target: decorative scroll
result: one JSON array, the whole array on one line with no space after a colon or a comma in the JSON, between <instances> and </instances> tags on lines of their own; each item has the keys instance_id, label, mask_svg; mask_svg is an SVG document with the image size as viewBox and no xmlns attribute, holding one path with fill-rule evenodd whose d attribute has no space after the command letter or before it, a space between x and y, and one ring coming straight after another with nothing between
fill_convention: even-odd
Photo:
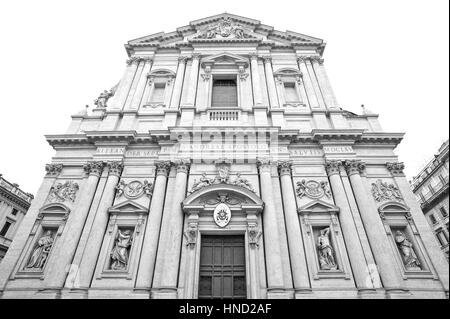
<instances>
[{"instance_id":1,"label":"decorative scroll","mask_svg":"<svg viewBox=\"0 0 450 319\"><path fill-rule=\"evenodd\" d=\"M248 239L249 243L252 247L256 247L259 246L259 238L261 237L262 233L255 224L250 226L249 225L247 229L248 235Z\"/></svg>"},{"instance_id":2,"label":"decorative scroll","mask_svg":"<svg viewBox=\"0 0 450 319\"><path fill-rule=\"evenodd\" d=\"M48 202L64 202L67 200L74 202L76 198L76 194L79 189L79 188L78 184L72 181L68 181L64 183L59 183L54 186L50 189L50 192L48 198Z\"/></svg>"},{"instance_id":3,"label":"decorative scroll","mask_svg":"<svg viewBox=\"0 0 450 319\"><path fill-rule=\"evenodd\" d=\"M399 189L393 184L389 184L386 182L384 182L380 179L378 179L376 183L372 183L372 194L374 198L377 202L387 201L390 200L394 200L398 201L403 200L403 198L401 194Z\"/></svg>"},{"instance_id":4,"label":"decorative scroll","mask_svg":"<svg viewBox=\"0 0 450 319\"><path fill-rule=\"evenodd\" d=\"M319 199L325 196L331 199L332 195L327 181L321 181L319 182L312 180L307 181L304 179L299 182L297 182L297 186L296 191L298 198L302 198L306 196L312 199Z\"/></svg>"},{"instance_id":5,"label":"decorative scroll","mask_svg":"<svg viewBox=\"0 0 450 319\"><path fill-rule=\"evenodd\" d=\"M186 243L187 246L194 246L196 243L198 232L198 227L196 223L189 223L189 224L186 231L184 233L187 242Z\"/></svg>"},{"instance_id":6,"label":"decorative scroll","mask_svg":"<svg viewBox=\"0 0 450 319\"><path fill-rule=\"evenodd\" d=\"M198 181L194 178L194 183L191 189L188 193L189 195L205 187L210 186L216 184L225 184L232 185L248 189L252 192L255 192L254 188L248 180L239 173L237 173L235 179L232 181L230 180L228 171L227 169L219 170L219 174L214 178L207 178L206 173L202 173L202 177Z\"/></svg>"}]
</instances>

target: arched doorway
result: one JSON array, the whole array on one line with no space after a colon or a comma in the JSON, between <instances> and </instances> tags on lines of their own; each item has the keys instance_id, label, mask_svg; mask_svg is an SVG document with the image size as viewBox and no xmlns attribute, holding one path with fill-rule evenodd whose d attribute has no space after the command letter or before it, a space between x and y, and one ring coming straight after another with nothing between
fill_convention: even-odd
<instances>
[{"instance_id":1,"label":"arched doorway","mask_svg":"<svg viewBox=\"0 0 450 319\"><path fill-rule=\"evenodd\" d=\"M227 184L215 184L203 188L188 196L182 203L183 210L186 215L185 228L185 243L183 247L184 261L184 271L180 279L184 298L260 298L265 279L263 242L261 238L261 214L264 204L258 196L246 188Z\"/></svg>"}]
</instances>

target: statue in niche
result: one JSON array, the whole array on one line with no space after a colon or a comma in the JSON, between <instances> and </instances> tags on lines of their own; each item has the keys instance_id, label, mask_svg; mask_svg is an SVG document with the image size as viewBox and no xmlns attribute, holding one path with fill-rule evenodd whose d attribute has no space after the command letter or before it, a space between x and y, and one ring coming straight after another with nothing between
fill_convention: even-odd
<instances>
[{"instance_id":1,"label":"statue in niche","mask_svg":"<svg viewBox=\"0 0 450 319\"><path fill-rule=\"evenodd\" d=\"M406 269L409 270L421 270L420 263L415 253L413 248L413 244L407 239L405 234L401 231L397 230L395 234L395 240L399 249Z\"/></svg>"},{"instance_id":2,"label":"statue in niche","mask_svg":"<svg viewBox=\"0 0 450 319\"><path fill-rule=\"evenodd\" d=\"M252 186L248 180L244 177L242 177L240 173L238 173L236 174L236 178L233 183L233 184L237 186L243 187L253 192L254 192L254 190Z\"/></svg>"},{"instance_id":3,"label":"statue in niche","mask_svg":"<svg viewBox=\"0 0 450 319\"><path fill-rule=\"evenodd\" d=\"M105 90L99 95L99 96L95 101L94 99L94 104L99 108L106 108L107 106L107 102L109 99L109 98L113 96L112 90L109 91Z\"/></svg>"},{"instance_id":4,"label":"statue in niche","mask_svg":"<svg viewBox=\"0 0 450 319\"><path fill-rule=\"evenodd\" d=\"M126 188L126 184L122 179L116 186L116 188L115 186L117 192L116 193L116 197L120 197L124 192L125 186Z\"/></svg>"},{"instance_id":5,"label":"statue in niche","mask_svg":"<svg viewBox=\"0 0 450 319\"><path fill-rule=\"evenodd\" d=\"M115 245L110 255L112 260L111 267L112 270L125 270L127 267L129 259L129 255L128 250L131 245L132 241L132 234L131 230L125 230L122 232L119 228L118 232Z\"/></svg>"},{"instance_id":6,"label":"statue in niche","mask_svg":"<svg viewBox=\"0 0 450 319\"><path fill-rule=\"evenodd\" d=\"M328 227L319 231L321 232L318 237L318 242L319 258L320 268L323 270L336 270L337 266L335 262L334 255L333 247L331 245L329 236L330 228Z\"/></svg>"},{"instance_id":7,"label":"statue in niche","mask_svg":"<svg viewBox=\"0 0 450 319\"><path fill-rule=\"evenodd\" d=\"M36 247L33 251L29 260L25 268L38 269L42 269L45 264L54 241L52 237L52 230L47 230L44 235L39 239Z\"/></svg>"}]
</instances>

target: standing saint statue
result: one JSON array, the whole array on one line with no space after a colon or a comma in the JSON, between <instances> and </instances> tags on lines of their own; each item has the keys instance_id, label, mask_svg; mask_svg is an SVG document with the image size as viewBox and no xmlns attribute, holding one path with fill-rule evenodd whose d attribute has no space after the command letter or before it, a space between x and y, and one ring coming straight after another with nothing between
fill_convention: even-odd
<instances>
[{"instance_id":1,"label":"standing saint statue","mask_svg":"<svg viewBox=\"0 0 450 319\"><path fill-rule=\"evenodd\" d=\"M118 233L116 240L116 243L111 253L111 260L112 258L111 269L114 270L125 270L127 267L129 259L128 249L132 242L132 234L130 230L126 230L122 232L119 228Z\"/></svg>"},{"instance_id":2,"label":"standing saint statue","mask_svg":"<svg viewBox=\"0 0 450 319\"><path fill-rule=\"evenodd\" d=\"M413 249L413 244L407 239L405 234L401 231L397 229L395 236L395 240L400 251L406 269L409 270L421 270L420 263Z\"/></svg>"},{"instance_id":3,"label":"standing saint statue","mask_svg":"<svg viewBox=\"0 0 450 319\"><path fill-rule=\"evenodd\" d=\"M104 90L99 96L95 101L94 99L94 104L97 105L98 108L106 108L108 99L112 96L113 96L113 94L111 90L110 91Z\"/></svg>"},{"instance_id":4,"label":"standing saint statue","mask_svg":"<svg viewBox=\"0 0 450 319\"><path fill-rule=\"evenodd\" d=\"M327 228L320 230L320 234L318 237L319 260L321 270L336 270L337 266L335 262L333 253L333 249L330 242L329 235L330 228L328 226Z\"/></svg>"},{"instance_id":5,"label":"standing saint statue","mask_svg":"<svg viewBox=\"0 0 450 319\"><path fill-rule=\"evenodd\" d=\"M52 230L47 230L44 235L38 241L37 245L32 254L25 268L29 268L42 269L45 264L54 241L52 237Z\"/></svg>"}]
</instances>

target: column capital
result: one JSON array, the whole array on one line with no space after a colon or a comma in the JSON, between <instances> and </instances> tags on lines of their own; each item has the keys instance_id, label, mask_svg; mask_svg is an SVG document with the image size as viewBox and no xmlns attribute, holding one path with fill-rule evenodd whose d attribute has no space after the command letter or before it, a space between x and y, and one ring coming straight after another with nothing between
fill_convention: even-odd
<instances>
[{"instance_id":1,"label":"column capital","mask_svg":"<svg viewBox=\"0 0 450 319\"><path fill-rule=\"evenodd\" d=\"M292 161L280 161L276 164L278 164L279 175L281 176L286 175L291 175L292 165Z\"/></svg>"},{"instance_id":2,"label":"column capital","mask_svg":"<svg viewBox=\"0 0 450 319\"><path fill-rule=\"evenodd\" d=\"M152 57L146 56L133 56L126 60L127 65L135 64L139 64L141 62L153 62L153 61Z\"/></svg>"},{"instance_id":3,"label":"column capital","mask_svg":"<svg viewBox=\"0 0 450 319\"><path fill-rule=\"evenodd\" d=\"M386 162L386 166L393 176L404 176L403 170L405 167L405 166L403 162Z\"/></svg>"},{"instance_id":4,"label":"column capital","mask_svg":"<svg viewBox=\"0 0 450 319\"><path fill-rule=\"evenodd\" d=\"M85 172L89 175L101 176L105 163L102 161L92 161L85 164L84 163L83 168Z\"/></svg>"},{"instance_id":5,"label":"column capital","mask_svg":"<svg viewBox=\"0 0 450 319\"><path fill-rule=\"evenodd\" d=\"M179 56L178 58L178 62L181 63L186 64L186 63L189 58L189 56Z\"/></svg>"},{"instance_id":6,"label":"column capital","mask_svg":"<svg viewBox=\"0 0 450 319\"><path fill-rule=\"evenodd\" d=\"M272 57L269 55L265 55L260 57L263 59L264 63L271 63L272 61Z\"/></svg>"},{"instance_id":7,"label":"column capital","mask_svg":"<svg viewBox=\"0 0 450 319\"><path fill-rule=\"evenodd\" d=\"M63 168L63 164L46 164L45 168L46 172L46 176L48 176L55 177L59 175Z\"/></svg>"},{"instance_id":8,"label":"column capital","mask_svg":"<svg viewBox=\"0 0 450 319\"><path fill-rule=\"evenodd\" d=\"M193 53L192 55L192 59L195 60L199 60L201 55L202 54L195 52L197 53Z\"/></svg>"},{"instance_id":9,"label":"column capital","mask_svg":"<svg viewBox=\"0 0 450 319\"><path fill-rule=\"evenodd\" d=\"M249 52L250 59L253 60L257 60L258 58L258 53L256 52L251 52L250 54Z\"/></svg>"},{"instance_id":10,"label":"column capital","mask_svg":"<svg viewBox=\"0 0 450 319\"><path fill-rule=\"evenodd\" d=\"M323 63L323 59L319 56L310 56L309 58L311 62L315 62L320 64Z\"/></svg>"},{"instance_id":11,"label":"column capital","mask_svg":"<svg viewBox=\"0 0 450 319\"><path fill-rule=\"evenodd\" d=\"M266 172L270 173L271 171L271 167L273 163L270 159L266 158L258 158L257 161L257 165L260 174Z\"/></svg>"},{"instance_id":12,"label":"column capital","mask_svg":"<svg viewBox=\"0 0 450 319\"><path fill-rule=\"evenodd\" d=\"M310 56L300 55L302 56L298 56L297 59L298 63L302 63L303 61L303 63L310 58Z\"/></svg>"},{"instance_id":13,"label":"column capital","mask_svg":"<svg viewBox=\"0 0 450 319\"><path fill-rule=\"evenodd\" d=\"M174 166L176 167L177 173L183 172L184 173L189 173L190 167L190 159L178 159L173 162Z\"/></svg>"},{"instance_id":14,"label":"column capital","mask_svg":"<svg viewBox=\"0 0 450 319\"><path fill-rule=\"evenodd\" d=\"M113 175L119 177L120 177L121 174L123 169L123 162L119 161L111 161L106 163L109 170L109 175Z\"/></svg>"},{"instance_id":15,"label":"column capital","mask_svg":"<svg viewBox=\"0 0 450 319\"><path fill-rule=\"evenodd\" d=\"M157 177L159 175L167 176L169 172L170 168L172 164L170 161L157 161L159 162L155 162L156 168L156 173Z\"/></svg>"},{"instance_id":16,"label":"column capital","mask_svg":"<svg viewBox=\"0 0 450 319\"><path fill-rule=\"evenodd\" d=\"M331 175L340 174L340 169L342 165L342 161L338 160L330 160L332 161L328 161L325 163L325 167L328 175L331 176Z\"/></svg>"},{"instance_id":17,"label":"column capital","mask_svg":"<svg viewBox=\"0 0 450 319\"><path fill-rule=\"evenodd\" d=\"M361 174L364 172L365 168L365 163L359 160L347 160L344 162L344 166L349 176L356 174Z\"/></svg>"}]
</instances>

